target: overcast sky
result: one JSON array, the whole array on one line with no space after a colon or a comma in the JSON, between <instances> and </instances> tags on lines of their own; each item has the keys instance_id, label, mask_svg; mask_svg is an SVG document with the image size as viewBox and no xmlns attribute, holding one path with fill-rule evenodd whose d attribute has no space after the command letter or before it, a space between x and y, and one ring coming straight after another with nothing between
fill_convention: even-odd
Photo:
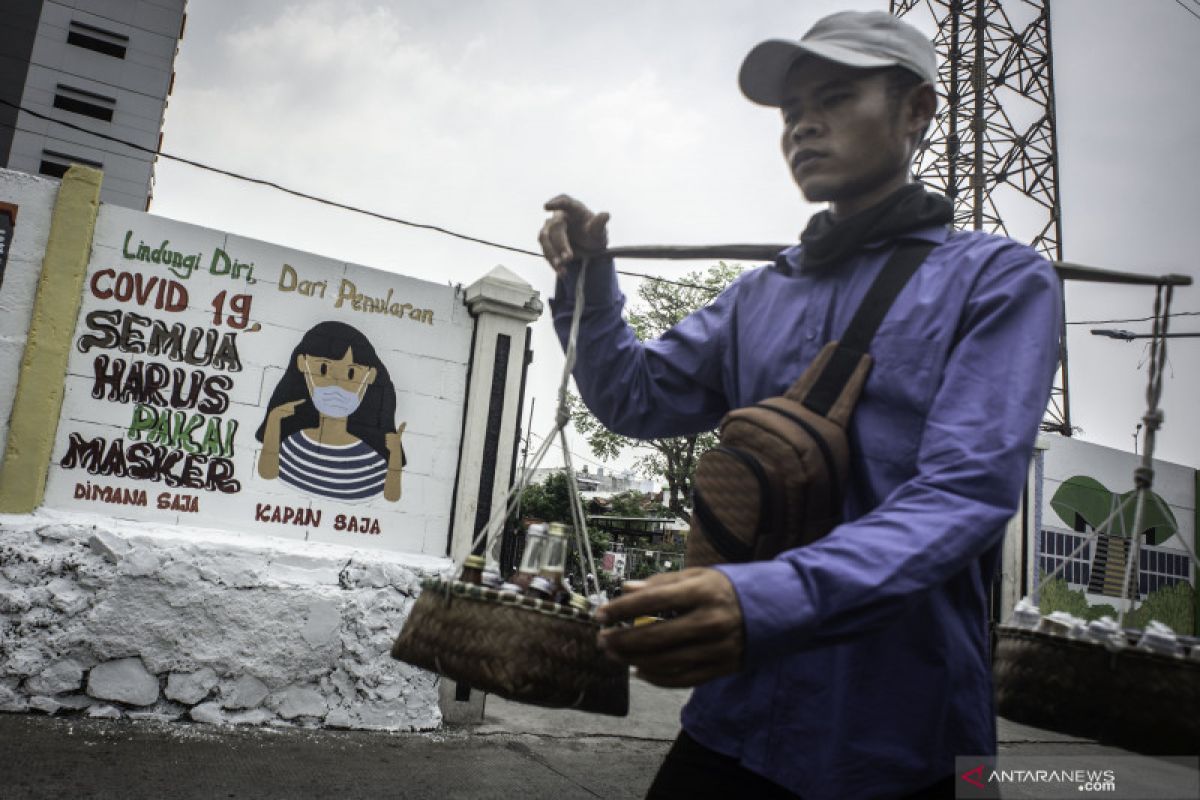
<instances>
[{"instance_id":1,"label":"overcast sky","mask_svg":"<svg viewBox=\"0 0 1200 800\"><path fill-rule=\"evenodd\" d=\"M779 114L744 101L736 86L736 70L748 49L763 38L798 37L824 13L847 8L887 10L887 2L819 0L649 0L607 3L541 0L255 0L192 0L165 124L164 151L388 214L536 250L544 200L566 191L611 214L612 244L793 241L817 207L802 202L778 152ZM1054 0L1052 22L1066 260L1129 271L1200 275L1196 250L1200 177L1200 110L1195 87L1200 70L1200 22L1173 0ZM547 298L553 290L552 273L540 260L361 217L160 159L152 213L430 280L469 284L500 263L525 277ZM1129 450L1144 406L1145 345L1090 336L1087 326L1072 326L1070 340L1072 418L1086 440ZM1200 339L1174 339L1164 395L1166 422L1157 451L1163 459L1200 467ZM1149 316L1153 290L1072 285L1067 290L1069 321ZM548 431L561 357L547 318L536 322L528 398L537 397L534 434ZM705 267L703 263L624 262L622 268L670 276ZM1200 287L1177 292L1175 311L1200 311ZM1176 318L1173 331L1200 331L1200 316ZM1149 322L1103 325L1148 333ZM1200 0L1179 0L1199 14Z\"/></svg>"}]
</instances>

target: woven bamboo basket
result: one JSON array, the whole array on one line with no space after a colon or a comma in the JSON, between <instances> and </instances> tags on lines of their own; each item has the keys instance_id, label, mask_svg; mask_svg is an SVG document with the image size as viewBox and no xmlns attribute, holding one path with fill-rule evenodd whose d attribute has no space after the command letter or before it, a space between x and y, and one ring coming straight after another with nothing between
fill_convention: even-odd
<instances>
[{"instance_id":1,"label":"woven bamboo basket","mask_svg":"<svg viewBox=\"0 0 1200 800\"><path fill-rule=\"evenodd\" d=\"M629 714L629 668L608 658L595 644L599 626L591 614L544 601L461 582L432 578L422 581L422 590L391 650L392 657L510 700L554 708L568 708L617 716Z\"/></svg>"},{"instance_id":2,"label":"woven bamboo basket","mask_svg":"<svg viewBox=\"0 0 1200 800\"><path fill-rule=\"evenodd\" d=\"M1000 626L994 673L998 713L1007 719L1098 741L1138 752L1162 755L1198 753L1200 739L1200 660L1186 655L1166 655L1133 647L1138 632L1126 632L1127 646L1114 650L1094 641L1011 626ZM1200 647L1200 640L1185 639L1193 651Z\"/></svg>"}]
</instances>

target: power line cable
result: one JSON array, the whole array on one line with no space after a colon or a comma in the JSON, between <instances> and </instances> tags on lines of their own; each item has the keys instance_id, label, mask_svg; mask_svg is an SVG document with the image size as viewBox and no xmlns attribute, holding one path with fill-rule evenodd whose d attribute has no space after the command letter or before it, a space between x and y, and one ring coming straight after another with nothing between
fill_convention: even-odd
<instances>
[{"instance_id":1,"label":"power line cable","mask_svg":"<svg viewBox=\"0 0 1200 800\"><path fill-rule=\"evenodd\" d=\"M420 229L429 230L466 241L542 259L542 253L465 234L433 224L417 222L332 200L288 187L267 179L257 178L145 146L51 117L0 97L0 104L49 122L145 153L234 179L273 189L303 199L382 220ZM621 270L615 270L621 274L705 291L715 295L721 291L703 285ZM15 130L17 125L0 123Z\"/></svg>"},{"instance_id":2,"label":"power line cable","mask_svg":"<svg viewBox=\"0 0 1200 800\"><path fill-rule=\"evenodd\" d=\"M1118 319L1070 321L1065 324L1069 325L1107 324L1118 323L1152 321L1155 317L1144 317L1140 318ZM1171 312L1170 317L1195 316L1200 316L1200 311L1191 311L1187 312Z\"/></svg>"},{"instance_id":3,"label":"power line cable","mask_svg":"<svg viewBox=\"0 0 1200 800\"><path fill-rule=\"evenodd\" d=\"M1200 20L1200 14L1190 8L1186 5L1180 0L1175 0L1176 4L1180 6L1184 10L1198 20Z\"/></svg>"},{"instance_id":4,"label":"power line cable","mask_svg":"<svg viewBox=\"0 0 1200 800\"><path fill-rule=\"evenodd\" d=\"M130 148L134 150L188 165L201 170L276 190L289 195L339 209L414 228L432 231L463 240L540 259L544 257L542 253L465 234L433 224L417 222L325 198L285 186L270 180L249 176L192 159L179 156L96 131L37 112L16 103L0 98L0 104L30 115L30 116ZM699 290L714 296L720 294L721 289L694 283L620 269L615 269L618 274ZM17 130L16 124L0 123L0 125ZM1086 322L1069 322L1066 324L1097 324Z\"/></svg>"},{"instance_id":5,"label":"power line cable","mask_svg":"<svg viewBox=\"0 0 1200 800\"><path fill-rule=\"evenodd\" d=\"M570 450L571 455L581 460L589 463L597 467L608 468L610 465L582 456L574 451ZM545 442L545 438L535 432L530 431L531 435ZM562 450L563 448L561 443L555 443L554 446Z\"/></svg>"},{"instance_id":6,"label":"power line cable","mask_svg":"<svg viewBox=\"0 0 1200 800\"><path fill-rule=\"evenodd\" d=\"M531 251L464 234L432 224L416 222L324 198L284 186L275 182L242 174L144 146L53 118L0 98L0 103L41 119L149 154L192 166L196 168L254 184L268 187L287 194L326 205L411 227L435 231L449 236L497 248L541 258L542 254Z\"/></svg>"}]
</instances>

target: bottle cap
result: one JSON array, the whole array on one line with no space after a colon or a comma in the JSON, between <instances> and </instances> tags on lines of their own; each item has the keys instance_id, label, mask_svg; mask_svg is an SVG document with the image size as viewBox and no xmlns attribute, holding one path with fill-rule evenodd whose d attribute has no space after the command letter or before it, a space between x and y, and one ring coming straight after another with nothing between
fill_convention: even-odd
<instances>
[{"instance_id":1,"label":"bottle cap","mask_svg":"<svg viewBox=\"0 0 1200 800\"><path fill-rule=\"evenodd\" d=\"M548 596L552 595L554 591L554 585L546 578L539 575L532 578L530 582L530 589L536 591L540 592Z\"/></svg>"},{"instance_id":2,"label":"bottle cap","mask_svg":"<svg viewBox=\"0 0 1200 800\"><path fill-rule=\"evenodd\" d=\"M551 522L548 527L548 531L550 535L566 536L569 529L565 524L557 522Z\"/></svg>"},{"instance_id":3,"label":"bottle cap","mask_svg":"<svg viewBox=\"0 0 1200 800\"><path fill-rule=\"evenodd\" d=\"M464 567L483 570L485 564L485 560L483 555L469 555L464 562Z\"/></svg>"},{"instance_id":4,"label":"bottle cap","mask_svg":"<svg viewBox=\"0 0 1200 800\"><path fill-rule=\"evenodd\" d=\"M575 609L586 612L590 610L590 604L587 598L582 595L572 593L570 597L570 606Z\"/></svg>"}]
</instances>

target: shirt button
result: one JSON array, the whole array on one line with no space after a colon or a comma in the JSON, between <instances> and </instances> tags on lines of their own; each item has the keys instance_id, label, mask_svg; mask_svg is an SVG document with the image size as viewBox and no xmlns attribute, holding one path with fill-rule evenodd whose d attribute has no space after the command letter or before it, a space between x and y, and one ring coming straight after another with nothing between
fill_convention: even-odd
<instances>
[{"instance_id":1,"label":"shirt button","mask_svg":"<svg viewBox=\"0 0 1200 800\"><path fill-rule=\"evenodd\" d=\"M810 340L810 341L816 338L816 330L811 328L806 331L806 339Z\"/></svg>"}]
</instances>

